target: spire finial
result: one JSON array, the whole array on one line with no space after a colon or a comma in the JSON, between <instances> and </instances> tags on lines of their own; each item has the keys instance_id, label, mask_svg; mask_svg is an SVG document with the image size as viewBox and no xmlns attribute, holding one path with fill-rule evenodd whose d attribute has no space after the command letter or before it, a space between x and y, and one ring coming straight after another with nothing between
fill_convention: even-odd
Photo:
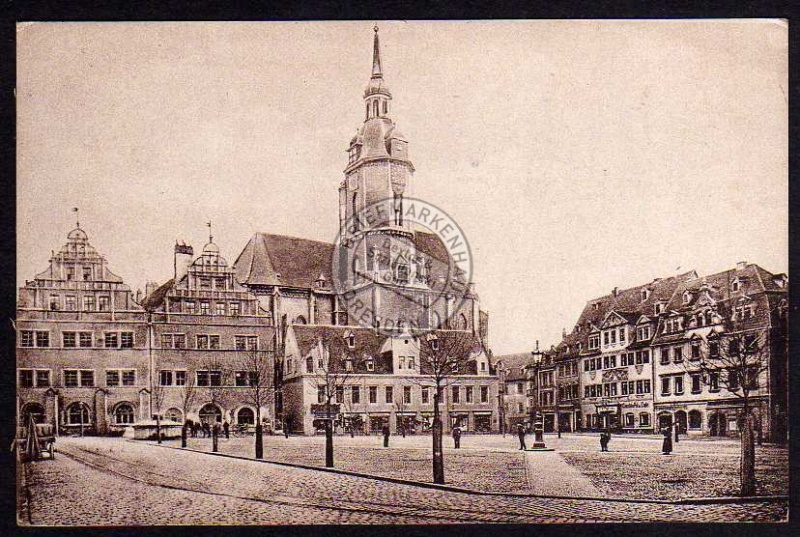
<instances>
[{"instance_id":1,"label":"spire finial","mask_svg":"<svg viewBox=\"0 0 800 537\"><path fill-rule=\"evenodd\" d=\"M212 229L212 225L211 221L208 221L206 225L208 226L209 230L209 243L212 243L213 241Z\"/></svg>"},{"instance_id":2,"label":"spire finial","mask_svg":"<svg viewBox=\"0 0 800 537\"><path fill-rule=\"evenodd\" d=\"M374 77L378 77L382 76L382 73L380 57L380 49L378 31L378 27L376 23L373 29L375 33L374 38L373 66L372 75Z\"/></svg>"},{"instance_id":3,"label":"spire finial","mask_svg":"<svg viewBox=\"0 0 800 537\"><path fill-rule=\"evenodd\" d=\"M79 217L79 209L76 207L75 207L71 210L75 213L76 221L76 227L79 228L80 228Z\"/></svg>"}]
</instances>

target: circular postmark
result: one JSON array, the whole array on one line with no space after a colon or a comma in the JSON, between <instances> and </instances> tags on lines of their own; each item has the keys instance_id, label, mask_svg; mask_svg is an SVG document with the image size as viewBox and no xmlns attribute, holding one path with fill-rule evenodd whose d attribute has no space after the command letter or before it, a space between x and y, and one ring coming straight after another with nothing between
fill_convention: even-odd
<instances>
[{"instance_id":1,"label":"circular postmark","mask_svg":"<svg viewBox=\"0 0 800 537\"><path fill-rule=\"evenodd\" d=\"M335 241L332 272L334 289L339 297L338 313L346 315L346 324L371 328L388 334L439 329L467 329L475 322L469 299L474 297L472 286L473 268L470 246L461 227L442 209L426 201L413 198L398 197L378 200L363 207L345 220Z\"/></svg>"}]
</instances>

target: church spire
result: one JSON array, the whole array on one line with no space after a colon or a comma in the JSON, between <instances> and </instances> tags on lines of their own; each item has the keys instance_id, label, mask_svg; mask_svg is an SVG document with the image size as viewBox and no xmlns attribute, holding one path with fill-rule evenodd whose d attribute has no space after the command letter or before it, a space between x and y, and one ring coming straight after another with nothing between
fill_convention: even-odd
<instances>
[{"instance_id":1,"label":"church spire","mask_svg":"<svg viewBox=\"0 0 800 537\"><path fill-rule=\"evenodd\" d=\"M386 117L388 114L389 102L391 99L391 94L383 79L380 51L380 46L377 23L373 28L374 32L373 61L372 71L370 79L364 93L364 97L366 104L366 120L376 117Z\"/></svg>"},{"instance_id":2,"label":"church spire","mask_svg":"<svg viewBox=\"0 0 800 537\"><path fill-rule=\"evenodd\" d=\"M373 62L372 75L373 78L378 77L382 77L382 71L380 57L380 48L378 31L379 29L376 23L373 29L375 33L374 38Z\"/></svg>"}]
</instances>

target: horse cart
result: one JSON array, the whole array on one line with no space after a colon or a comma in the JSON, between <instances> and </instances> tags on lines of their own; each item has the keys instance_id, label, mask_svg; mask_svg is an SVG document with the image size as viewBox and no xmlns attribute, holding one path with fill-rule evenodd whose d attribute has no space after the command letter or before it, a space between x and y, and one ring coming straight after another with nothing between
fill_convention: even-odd
<instances>
[{"instance_id":1,"label":"horse cart","mask_svg":"<svg viewBox=\"0 0 800 537\"><path fill-rule=\"evenodd\" d=\"M42 459L45 452L48 453L50 459L54 459L54 453L55 435L54 426L50 424L38 424L30 422L28 426L17 427L17 434L15 442L17 450L21 458L29 461Z\"/></svg>"}]
</instances>

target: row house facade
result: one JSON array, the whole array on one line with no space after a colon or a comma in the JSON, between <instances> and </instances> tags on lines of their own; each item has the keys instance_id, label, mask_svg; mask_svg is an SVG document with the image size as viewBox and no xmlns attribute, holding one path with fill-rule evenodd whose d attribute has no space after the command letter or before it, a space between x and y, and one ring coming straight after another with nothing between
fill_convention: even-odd
<instances>
[{"instance_id":1,"label":"row house facade","mask_svg":"<svg viewBox=\"0 0 800 537\"><path fill-rule=\"evenodd\" d=\"M441 418L446 432L458 424L464 431L477 432L497 431L499 427L497 412L498 382L481 345L470 332L450 330L427 331L423 334L386 335L371 328L291 325L287 331L283 389L285 419L294 433L312 434L324 429L324 421L328 416L325 395L326 389L335 394L331 407L331 417L337 430L352 430L359 433L379 433L386 424L393 433L428 433L432 426L435 385L425 354L426 337L436 334L438 338L461 337L468 339L471 350L458 359L460 369L454 369L442 387L440 404ZM348 357L337 356L332 344L343 342ZM343 360L334 380L331 375L331 360Z\"/></svg>"},{"instance_id":2,"label":"row house facade","mask_svg":"<svg viewBox=\"0 0 800 537\"><path fill-rule=\"evenodd\" d=\"M787 278L785 274L773 274L754 264L739 263L735 269L701 278L693 271L624 290L614 289L611 294L588 301L573 330L563 334L562 341L548 352L555 364L558 414L558 426L562 431L611 429L616 431L651 433L673 425L686 434L724 435L736 431L742 405L742 389L732 372L716 366L732 338L741 339L748 348L757 349L761 363L756 374L747 377L748 402L756 417L757 432L763 437L779 440L786 437L787 351ZM537 396L545 418L546 430L551 430L546 401L534 383L533 397ZM540 367L539 385L543 390L548 380L545 367ZM572 375L577 365L578 381Z\"/></svg>"},{"instance_id":3,"label":"row house facade","mask_svg":"<svg viewBox=\"0 0 800 537\"><path fill-rule=\"evenodd\" d=\"M788 374L786 329L788 280L784 274L772 274L754 264L739 263L735 269L681 283L660 319L652 345L656 363L654 402L656 419L660 427L675 424L681 431L691 434L704 432L714 436L737 432L745 395L755 418L756 432L760 438L779 439L786 437L787 383ZM745 371L741 359L747 352L753 355Z\"/></svg>"},{"instance_id":4,"label":"row house facade","mask_svg":"<svg viewBox=\"0 0 800 537\"><path fill-rule=\"evenodd\" d=\"M532 381L528 376L526 368L530 361L530 352L496 356L494 362L499 382L498 390L499 398L499 403L498 407L500 423L503 431L514 431L517 425L528 423L530 416L530 391L532 387Z\"/></svg>"}]
</instances>

